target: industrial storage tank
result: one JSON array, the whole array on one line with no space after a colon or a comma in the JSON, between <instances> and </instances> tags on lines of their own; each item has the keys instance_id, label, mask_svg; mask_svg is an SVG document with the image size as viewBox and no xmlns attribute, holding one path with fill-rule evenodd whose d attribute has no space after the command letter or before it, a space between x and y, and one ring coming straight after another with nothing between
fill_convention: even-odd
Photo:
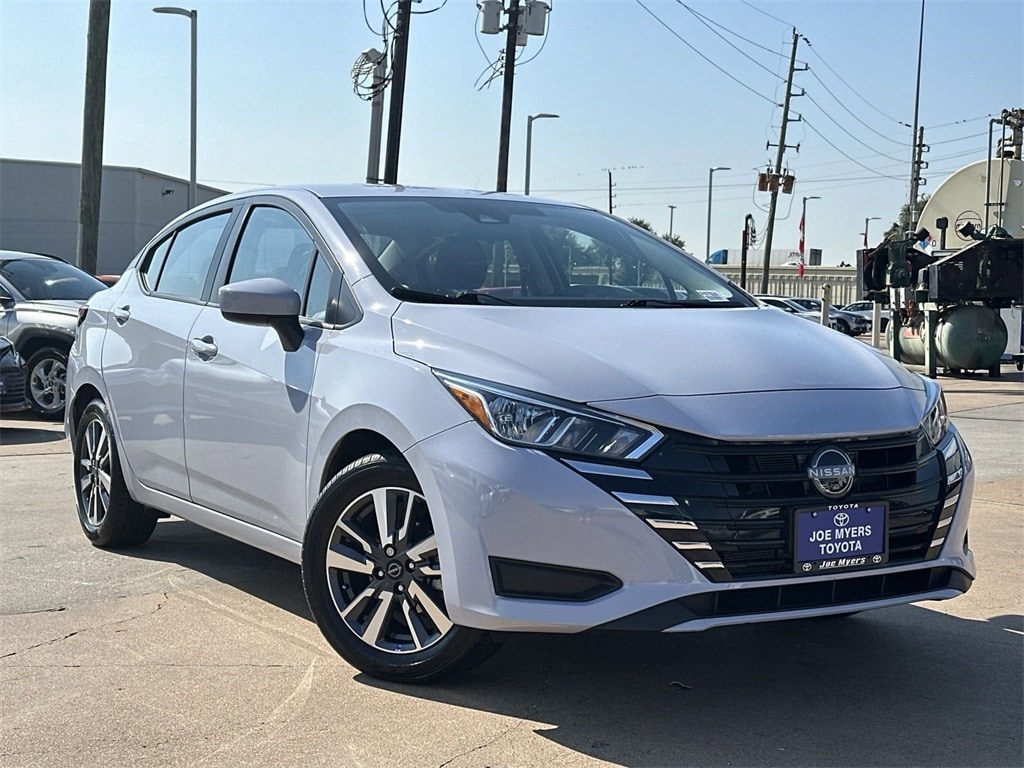
<instances>
[{"instance_id":1,"label":"industrial storage tank","mask_svg":"<svg viewBox=\"0 0 1024 768\"><path fill-rule=\"evenodd\" d=\"M951 369L974 370L998 370L1008 339L1007 328L998 311L978 304L963 304L948 308L938 313L936 332L937 365ZM899 345L902 361L919 365L925 364L926 339L923 334L924 316L918 313L907 326L900 327ZM891 337L893 327L890 323L888 333Z\"/></svg>"}]
</instances>

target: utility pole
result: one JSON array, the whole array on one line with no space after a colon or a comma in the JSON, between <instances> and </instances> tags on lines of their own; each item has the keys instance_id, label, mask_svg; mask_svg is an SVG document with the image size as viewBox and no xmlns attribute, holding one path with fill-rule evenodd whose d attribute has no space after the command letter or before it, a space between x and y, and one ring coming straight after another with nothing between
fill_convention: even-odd
<instances>
[{"instance_id":1,"label":"utility pole","mask_svg":"<svg viewBox=\"0 0 1024 768\"><path fill-rule=\"evenodd\" d=\"M741 258L740 287L746 291L747 265L748 250L752 242L754 235L754 219L752 214L747 214L745 218L741 246Z\"/></svg>"},{"instance_id":2,"label":"utility pole","mask_svg":"<svg viewBox=\"0 0 1024 768\"><path fill-rule=\"evenodd\" d=\"M920 97L920 91L925 11L925 0L921 0L921 8L919 28L919 39L913 124L911 136L912 143L923 144L923 138L918 141L918 128ZM912 149L910 196L908 208L910 227L910 231L916 231L918 219L917 209L918 193L918 164L920 160L920 151L916 145Z\"/></svg>"},{"instance_id":3,"label":"utility pole","mask_svg":"<svg viewBox=\"0 0 1024 768\"><path fill-rule=\"evenodd\" d=\"M765 246L763 262L761 286L761 293L767 293L768 289L770 258L774 232L775 219L784 153L787 148L786 137L792 93L798 43L800 37L795 27L792 31L792 47L786 91L783 106L783 111L777 155L773 178L771 180L771 196L765 238ZM807 70L805 66L798 71Z\"/></svg>"},{"instance_id":4,"label":"utility pole","mask_svg":"<svg viewBox=\"0 0 1024 768\"><path fill-rule=\"evenodd\" d=\"M611 215L613 212L613 191L612 170L607 170L608 178L608 211Z\"/></svg>"},{"instance_id":5,"label":"utility pole","mask_svg":"<svg viewBox=\"0 0 1024 768\"><path fill-rule=\"evenodd\" d=\"M674 232L673 226L674 222L674 211L677 206L670 204L668 206L670 213L670 219L669 234L670 238L673 236Z\"/></svg>"},{"instance_id":6,"label":"utility pole","mask_svg":"<svg viewBox=\"0 0 1024 768\"><path fill-rule=\"evenodd\" d=\"M366 184L380 184L380 151L384 104L384 95L386 79L386 56L373 48L365 50L362 55L367 62L373 61L373 68L370 133L368 153Z\"/></svg>"},{"instance_id":7,"label":"utility pole","mask_svg":"<svg viewBox=\"0 0 1024 768\"><path fill-rule=\"evenodd\" d=\"M509 0L507 34L506 46L503 60L504 70L503 95L499 142L499 152L496 191L507 192L510 137L512 114L516 47L520 18L519 0Z\"/></svg>"},{"instance_id":8,"label":"utility pole","mask_svg":"<svg viewBox=\"0 0 1024 768\"><path fill-rule=\"evenodd\" d=\"M922 158L923 153L929 149L924 143L924 126L917 129L917 140L914 147L914 157L912 165L911 188L911 201L909 209L909 216L910 228L912 232L916 231L919 219L918 202L920 186L926 185L927 180L921 177L921 171L929 166Z\"/></svg>"},{"instance_id":9,"label":"utility pole","mask_svg":"<svg viewBox=\"0 0 1024 768\"><path fill-rule=\"evenodd\" d=\"M97 269L99 218L102 180L102 165L105 110L105 89L109 27L110 0L90 0L87 46L87 57L83 125L82 158L80 180L80 204L77 243L77 263L80 268L95 276Z\"/></svg>"},{"instance_id":10,"label":"utility pole","mask_svg":"<svg viewBox=\"0 0 1024 768\"><path fill-rule=\"evenodd\" d=\"M408 46L409 25L411 14L412 0L398 0L398 7L395 28L393 36L394 52L392 62L392 71L391 92L384 178L384 184L397 184L397 179L404 99Z\"/></svg>"}]
</instances>

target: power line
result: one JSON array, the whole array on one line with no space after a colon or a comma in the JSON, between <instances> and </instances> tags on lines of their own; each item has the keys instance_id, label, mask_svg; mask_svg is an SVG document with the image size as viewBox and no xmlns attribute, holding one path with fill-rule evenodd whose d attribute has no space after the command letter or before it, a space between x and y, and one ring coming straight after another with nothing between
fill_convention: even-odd
<instances>
[{"instance_id":1,"label":"power line","mask_svg":"<svg viewBox=\"0 0 1024 768\"><path fill-rule=\"evenodd\" d=\"M692 14L702 20L721 29L751 45L778 57L784 61L787 59L786 55L780 52L767 47L736 32L706 16L698 12L680 0L675 0Z\"/></svg>"},{"instance_id":2,"label":"power line","mask_svg":"<svg viewBox=\"0 0 1024 768\"><path fill-rule=\"evenodd\" d=\"M815 78L818 82L847 113L863 126L880 137L897 144L905 145L906 141L892 138L875 129L862 120L858 115L847 107L844 103L827 85L817 74L815 71L809 69L811 76Z\"/></svg>"},{"instance_id":3,"label":"power line","mask_svg":"<svg viewBox=\"0 0 1024 768\"><path fill-rule=\"evenodd\" d=\"M837 126L842 131L859 144L877 155L896 162L898 159L884 153L867 144L856 136L838 121L829 114L810 94L805 92L804 94L812 104L818 107L822 114Z\"/></svg>"},{"instance_id":4,"label":"power line","mask_svg":"<svg viewBox=\"0 0 1024 768\"><path fill-rule=\"evenodd\" d=\"M731 47L757 66L780 80L785 82L785 79L760 62L755 59L740 48L727 39L719 32L711 26L710 20L695 11L680 0L675 1L689 12L714 34ZM761 46L757 46L767 50L771 50ZM715 26L721 26L716 23Z\"/></svg>"},{"instance_id":5,"label":"power line","mask_svg":"<svg viewBox=\"0 0 1024 768\"><path fill-rule=\"evenodd\" d=\"M836 151L848 160L860 167L883 178L892 179L901 178L882 173L864 164L847 154L822 134L807 120L803 119L803 124Z\"/></svg>"},{"instance_id":6,"label":"power line","mask_svg":"<svg viewBox=\"0 0 1024 768\"><path fill-rule=\"evenodd\" d=\"M833 74L852 92L868 106L879 114L894 122L905 127L911 127L910 125L891 116L876 107L863 96L836 71L821 55L817 53L810 41L804 38L807 45L810 50L827 69Z\"/></svg>"},{"instance_id":7,"label":"power line","mask_svg":"<svg viewBox=\"0 0 1024 768\"><path fill-rule=\"evenodd\" d=\"M741 0L741 2L756 11L790 28L795 27L795 25L783 20L778 17L773 15L754 5L746 0Z\"/></svg>"},{"instance_id":8,"label":"power line","mask_svg":"<svg viewBox=\"0 0 1024 768\"><path fill-rule=\"evenodd\" d=\"M639 5L662 26L681 42L689 48L701 58L739 85L761 99L770 103L775 104L773 100L754 89L728 72L696 48L673 29L665 22L646 6L642 0L634 0Z\"/></svg>"}]
</instances>

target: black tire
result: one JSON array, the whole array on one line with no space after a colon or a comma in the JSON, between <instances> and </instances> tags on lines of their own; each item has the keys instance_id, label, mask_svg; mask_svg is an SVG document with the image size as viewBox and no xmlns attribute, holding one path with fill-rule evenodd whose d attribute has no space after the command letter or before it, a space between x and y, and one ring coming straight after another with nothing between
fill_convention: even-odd
<instances>
[{"instance_id":1,"label":"black tire","mask_svg":"<svg viewBox=\"0 0 1024 768\"><path fill-rule=\"evenodd\" d=\"M342 469L324 489L313 508L306 530L302 560L303 583L309 608L326 640L352 666L379 679L420 684L467 669L487 659L499 646L487 632L451 624L447 615L432 521L415 474L397 453L370 453ZM376 513L384 509L382 520Z\"/></svg>"},{"instance_id":2,"label":"black tire","mask_svg":"<svg viewBox=\"0 0 1024 768\"><path fill-rule=\"evenodd\" d=\"M851 335L851 329L849 323L845 320L841 318L837 318L836 322L837 328L840 332L846 335Z\"/></svg>"},{"instance_id":3,"label":"black tire","mask_svg":"<svg viewBox=\"0 0 1024 768\"><path fill-rule=\"evenodd\" d=\"M50 346L44 347L31 355L27 361L26 396L33 410L43 418L57 420L63 417L66 398L67 352Z\"/></svg>"},{"instance_id":4,"label":"black tire","mask_svg":"<svg viewBox=\"0 0 1024 768\"><path fill-rule=\"evenodd\" d=\"M112 548L139 545L149 539L156 525L157 515L131 498L123 478L112 428L105 404L97 398L89 403L80 420L73 443L74 463L74 480L78 518L86 537L98 548Z\"/></svg>"}]
</instances>

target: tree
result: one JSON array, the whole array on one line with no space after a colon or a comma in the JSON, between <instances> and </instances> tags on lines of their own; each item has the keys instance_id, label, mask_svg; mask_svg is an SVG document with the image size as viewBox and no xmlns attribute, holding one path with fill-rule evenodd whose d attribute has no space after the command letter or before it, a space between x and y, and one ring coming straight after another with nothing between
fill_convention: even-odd
<instances>
[{"instance_id":1,"label":"tree","mask_svg":"<svg viewBox=\"0 0 1024 768\"><path fill-rule=\"evenodd\" d=\"M885 239L905 239L906 234L911 228L911 220L909 203L904 203L901 207L898 218L888 229L885 233ZM921 194L918 199L917 205L918 215L923 209L925 204L931 196L927 194Z\"/></svg>"},{"instance_id":2,"label":"tree","mask_svg":"<svg viewBox=\"0 0 1024 768\"><path fill-rule=\"evenodd\" d=\"M659 237L681 249L685 248L685 240L677 235L673 234L663 233ZM647 220L637 217L630 217L627 221L653 234L657 234L652 226Z\"/></svg>"}]
</instances>

